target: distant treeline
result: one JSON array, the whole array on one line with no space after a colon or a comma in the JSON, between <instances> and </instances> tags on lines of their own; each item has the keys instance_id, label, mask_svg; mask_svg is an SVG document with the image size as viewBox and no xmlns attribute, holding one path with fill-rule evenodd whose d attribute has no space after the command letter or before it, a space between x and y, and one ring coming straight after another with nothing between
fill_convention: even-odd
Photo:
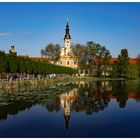
<instances>
[{"instance_id":1,"label":"distant treeline","mask_svg":"<svg viewBox=\"0 0 140 140\"><path fill-rule=\"evenodd\" d=\"M140 55L138 55L137 60L138 61L132 64L130 61L128 50L124 48L124 49L121 50L116 61L111 62L112 56L110 52L107 48L107 47L93 41L89 41L91 42L87 42L87 44L74 44L71 46L73 49L74 55L78 57L78 64L80 71L81 72L94 77L107 77L105 76L112 77L117 77L132 78L136 78L140 76ZM43 49L41 49L41 55L44 57L50 58L55 61L58 61L60 57L60 50L61 48L59 44L54 44L50 43Z\"/></svg>"},{"instance_id":2,"label":"distant treeline","mask_svg":"<svg viewBox=\"0 0 140 140\"><path fill-rule=\"evenodd\" d=\"M29 58L29 57L25 58L20 56L18 56L13 53L5 54L5 52L4 51L0 51L0 76L4 73L6 73L9 77L9 75L13 74L25 77L31 76L32 77L36 77L40 76L45 78L47 74L70 74L70 75L79 73L83 75L87 75L93 77L111 77L116 78L114 77L132 78L136 78L140 77L140 56L139 54L135 62L136 63L130 63L130 61L129 54L127 49L121 49L120 53L115 61L110 61L112 60L112 56L109 50L104 46L92 41L86 43L86 45L80 44L76 44L72 47L74 55L78 57L78 69L74 69L67 67L59 66L55 64L52 64L44 60L45 61L34 61ZM60 55L60 46L58 45L49 44L42 50L41 51L41 55L47 58L49 58L55 62L59 61Z\"/></svg>"},{"instance_id":3,"label":"distant treeline","mask_svg":"<svg viewBox=\"0 0 140 140\"><path fill-rule=\"evenodd\" d=\"M46 61L34 61L27 57L28 58L24 58L20 56L16 56L15 54L7 54L3 51L0 51L0 73L21 74L37 75L45 76L47 74L73 74L77 73L77 70L70 68L66 67L58 66L54 64L52 64Z\"/></svg>"}]
</instances>

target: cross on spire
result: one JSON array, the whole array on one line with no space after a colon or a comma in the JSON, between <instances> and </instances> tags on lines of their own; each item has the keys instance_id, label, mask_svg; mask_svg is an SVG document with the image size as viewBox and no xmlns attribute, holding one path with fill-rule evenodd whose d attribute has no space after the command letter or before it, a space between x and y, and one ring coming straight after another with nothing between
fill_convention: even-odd
<instances>
[{"instance_id":1,"label":"cross on spire","mask_svg":"<svg viewBox=\"0 0 140 140\"><path fill-rule=\"evenodd\" d=\"M67 23L68 21L68 16L66 19Z\"/></svg>"},{"instance_id":2,"label":"cross on spire","mask_svg":"<svg viewBox=\"0 0 140 140\"><path fill-rule=\"evenodd\" d=\"M68 18L65 20L67 21L66 26L65 32L66 31L65 35L64 40L67 39L71 39L69 32L69 29Z\"/></svg>"}]
</instances>

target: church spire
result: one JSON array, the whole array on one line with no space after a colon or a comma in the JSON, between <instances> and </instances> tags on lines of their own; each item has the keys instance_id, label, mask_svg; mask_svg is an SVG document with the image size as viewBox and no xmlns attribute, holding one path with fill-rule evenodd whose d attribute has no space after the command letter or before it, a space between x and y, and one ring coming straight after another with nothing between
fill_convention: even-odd
<instances>
[{"instance_id":1,"label":"church spire","mask_svg":"<svg viewBox=\"0 0 140 140\"><path fill-rule=\"evenodd\" d=\"M65 35L64 40L67 39L71 39L69 32L69 28L68 19L67 17L66 29L64 30L66 31Z\"/></svg>"},{"instance_id":2,"label":"church spire","mask_svg":"<svg viewBox=\"0 0 140 140\"><path fill-rule=\"evenodd\" d=\"M68 134L69 123L70 115L66 115L68 116L64 115L65 121L65 128L66 132L65 130L66 134L67 136Z\"/></svg>"}]
</instances>

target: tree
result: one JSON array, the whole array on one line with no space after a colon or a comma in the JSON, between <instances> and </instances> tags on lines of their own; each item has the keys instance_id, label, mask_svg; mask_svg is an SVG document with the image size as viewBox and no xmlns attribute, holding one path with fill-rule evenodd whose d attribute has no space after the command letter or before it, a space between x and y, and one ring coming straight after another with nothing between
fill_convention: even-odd
<instances>
[{"instance_id":1,"label":"tree","mask_svg":"<svg viewBox=\"0 0 140 140\"><path fill-rule=\"evenodd\" d=\"M75 45L74 50L74 54L79 57L79 63L80 69L89 70L92 75L100 76L104 73L105 77L107 73L109 73L111 62L110 64L111 55L109 51L110 50L107 50L105 46L101 46L101 45L92 41L88 41L86 45L78 44Z\"/></svg>"},{"instance_id":2,"label":"tree","mask_svg":"<svg viewBox=\"0 0 140 140\"><path fill-rule=\"evenodd\" d=\"M26 74L32 74L32 70L33 70L31 63L31 61L30 60L26 60L25 65L26 70Z\"/></svg>"},{"instance_id":3,"label":"tree","mask_svg":"<svg viewBox=\"0 0 140 140\"><path fill-rule=\"evenodd\" d=\"M19 56L17 57L18 61L18 73L23 74L25 73L26 69L26 60L23 58Z\"/></svg>"},{"instance_id":4,"label":"tree","mask_svg":"<svg viewBox=\"0 0 140 140\"><path fill-rule=\"evenodd\" d=\"M32 74L37 75L38 73L38 68L39 70L38 66L38 62L34 61L33 60L31 64L32 68L32 71L33 69Z\"/></svg>"},{"instance_id":5,"label":"tree","mask_svg":"<svg viewBox=\"0 0 140 140\"><path fill-rule=\"evenodd\" d=\"M80 68L86 68L87 66L87 57L86 50L86 46L81 44L75 44L73 47L73 49L74 55L78 57L78 64Z\"/></svg>"},{"instance_id":6,"label":"tree","mask_svg":"<svg viewBox=\"0 0 140 140\"><path fill-rule=\"evenodd\" d=\"M135 64L131 64L128 66L127 73L127 78L138 78L139 75L138 70L138 66Z\"/></svg>"},{"instance_id":7,"label":"tree","mask_svg":"<svg viewBox=\"0 0 140 140\"><path fill-rule=\"evenodd\" d=\"M7 70L11 73L16 74L18 73L18 65L17 56L14 54L8 54L6 58L7 58L7 62L8 68L10 70Z\"/></svg>"},{"instance_id":8,"label":"tree","mask_svg":"<svg viewBox=\"0 0 140 140\"><path fill-rule=\"evenodd\" d=\"M109 74L111 69L110 65L111 67L110 58L111 60L111 55L109 51L110 50L107 50L105 46L101 46L100 44L97 44L97 51L98 49L97 54L97 58L96 59L97 63L96 61L97 69L97 76L103 76L101 75L105 76Z\"/></svg>"},{"instance_id":9,"label":"tree","mask_svg":"<svg viewBox=\"0 0 140 140\"><path fill-rule=\"evenodd\" d=\"M44 49L41 49L40 54L41 52L41 56L42 58L45 54L45 53Z\"/></svg>"},{"instance_id":10,"label":"tree","mask_svg":"<svg viewBox=\"0 0 140 140\"><path fill-rule=\"evenodd\" d=\"M0 51L0 73L8 71L7 70L7 64L6 59L6 55L4 51Z\"/></svg>"},{"instance_id":11,"label":"tree","mask_svg":"<svg viewBox=\"0 0 140 140\"><path fill-rule=\"evenodd\" d=\"M6 55L4 51L0 51L0 78L3 78L2 75L3 72L7 72L8 68L7 66Z\"/></svg>"},{"instance_id":12,"label":"tree","mask_svg":"<svg viewBox=\"0 0 140 140\"><path fill-rule=\"evenodd\" d=\"M116 68L117 76L121 76L126 77L127 73L127 70L130 63L129 64L128 50L127 49L123 49L122 48L121 53L122 54L118 55L118 59L116 63Z\"/></svg>"},{"instance_id":13,"label":"tree","mask_svg":"<svg viewBox=\"0 0 140 140\"><path fill-rule=\"evenodd\" d=\"M104 74L104 76L111 75L112 68L111 61L110 62L112 55L111 57L110 51L105 48L104 52L104 56L102 64L103 68L102 66L102 71Z\"/></svg>"},{"instance_id":14,"label":"tree","mask_svg":"<svg viewBox=\"0 0 140 140\"><path fill-rule=\"evenodd\" d=\"M96 75L95 73L97 72L97 56L98 48L98 44L94 43L96 42L91 41L89 42L87 42L87 51L86 52L88 61L89 69L91 74Z\"/></svg>"},{"instance_id":15,"label":"tree","mask_svg":"<svg viewBox=\"0 0 140 140\"><path fill-rule=\"evenodd\" d=\"M46 61L36 61L32 60L28 57L29 58L24 58L11 53L12 54L5 54L5 52L1 51L0 52L0 73L6 72L8 74L14 74L17 75L18 73L20 77L21 75L19 74L27 74L27 78L29 73L30 75L34 76L32 77L40 75L40 77L45 77L46 74L71 74L69 75L78 73L77 70L72 68L60 66L53 64L50 63Z\"/></svg>"},{"instance_id":16,"label":"tree","mask_svg":"<svg viewBox=\"0 0 140 140\"><path fill-rule=\"evenodd\" d=\"M44 56L50 59L51 59L56 62L56 60L57 62L60 57L60 50L61 48L59 44L50 44L52 43L48 44L44 49L41 49L41 56Z\"/></svg>"},{"instance_id":17,"label":"tree","mask_svg":"<svg viewBox=\"0 0 140 140\"><path fill-rule=\"evenodd\" d=\"M139 77L140 77L140 53L137 57L137 65Z\"/></svg>"}]
</instances>

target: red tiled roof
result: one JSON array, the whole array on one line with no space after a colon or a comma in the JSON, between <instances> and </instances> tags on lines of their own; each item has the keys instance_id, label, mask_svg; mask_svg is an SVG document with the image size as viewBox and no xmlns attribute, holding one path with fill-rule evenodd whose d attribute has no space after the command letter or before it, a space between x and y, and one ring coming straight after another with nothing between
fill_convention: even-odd
<instances>
[{"instance_id":1,"label":"red tiled roof","mask_svg":"<svg viewBox=\"0 0 140 140\"><path fill-rule=\"evenodd\" d=\"M30 57L26 56L22 56L20 57L28 58L34 61L45 61L43 60L48 61L53 61L53 60L49 58L37 57ZM131 64L136 64L137 62L137 58L130 58L129 61ZM111 62L117 61L118 58L111 58Z\"/></svg>"},{"instance_id":2,"label":"red tiled roof","mask_svg":"<svg viewBox=\"0 0 140 140\"><path fill-rule=\"evenodd\" d=\"M49 58L37 57L31 57L22 55L21 57L25 58L29 58L30 60L37 61L45 61L43 60L47 61L51 61L53 60Z\"/></svg>"},{"instance_id":3,"label":"red tiled roof","mask_svg":"<svg viewBox=\"0 0 140 140\"><path fill-rule=\"evenodd\" d=\"M131 64L136 64L137 63L137 59L135 58L130 58L129 61Z\"/></svg>"},{"instance_id":4,"label":"red tiled roof","mask_svg":"<svg viewBox=\"0 0 140 140\"><path fill-rule=\"evenodd\" d=\"M137 58L129 58L129 62L132 64L136 64L137 62ZM111 58L111 62L117 61L118 58Z\"/></svg>"},{"instance_id":5,"label":"red tiled roof","mask_svg":"<svg viewBox=\"0 0 140 140\"><path fill-rule=\"evenodd\" d=\"M40 61L47 60L45 61L50 61L52 60L48 58L38 57L29 57L31 60L36 61Z\"/></svg>"}]
</instances>

